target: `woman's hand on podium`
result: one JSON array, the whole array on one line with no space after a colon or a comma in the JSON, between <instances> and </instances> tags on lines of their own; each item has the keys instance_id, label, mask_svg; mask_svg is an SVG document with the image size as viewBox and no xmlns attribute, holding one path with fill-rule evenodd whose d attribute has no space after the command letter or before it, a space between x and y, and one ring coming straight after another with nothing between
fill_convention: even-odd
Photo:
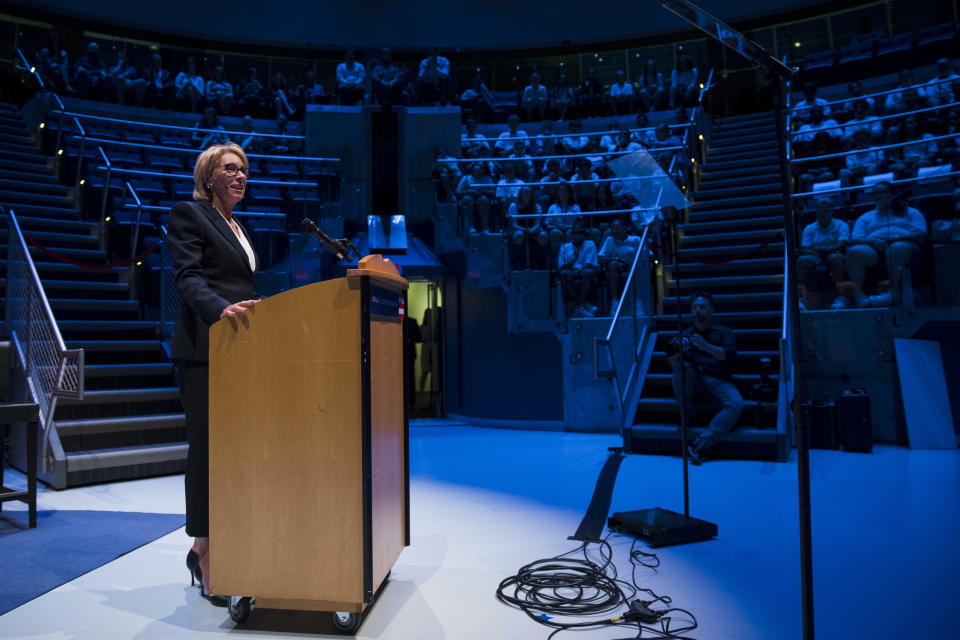
<instances>
[{"instance_id":1,"label":"woman's hand on podium","mask_svg":"<svg viewBox=\"0 0 960 640\"><path fill-rule=\"evenodd\" d=\"M244 314L248 309L253 307L259 300L245 300L228 306L221 312L220 319L235 317L239 314Z\"/></svg>"}]
</instances>

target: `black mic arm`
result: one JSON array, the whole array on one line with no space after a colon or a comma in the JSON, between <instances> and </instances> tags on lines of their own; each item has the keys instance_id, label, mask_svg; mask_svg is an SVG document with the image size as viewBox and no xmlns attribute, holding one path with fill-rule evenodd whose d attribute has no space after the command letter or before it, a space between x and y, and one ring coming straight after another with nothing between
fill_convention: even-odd
<instances>
[{"instance_id":1,"label":"black mic arm","mask_svg":"<svg viewBox=\"0 0 960 640\"><path fill-rule=\"evenodd\" d=\"M359 260L363 258L363 257L355 246L350 240L349 238L343 238L338 240L341 244L347 248L347 249L352 250Z\"/></svg>"},{"instance_id":2,"label":"black mic arm","mask_svg":"<svg viewBox=\"0 0 960 640\"><path fill-rule=\"evenodd\" d=\"M339 259L343 260L348 258L348 251L339 242L329 237L321 230L317 226L310 218L304 218L301 223L301 229L317 238L326 248L336 255Z\"/></svg>"}]
</instances>

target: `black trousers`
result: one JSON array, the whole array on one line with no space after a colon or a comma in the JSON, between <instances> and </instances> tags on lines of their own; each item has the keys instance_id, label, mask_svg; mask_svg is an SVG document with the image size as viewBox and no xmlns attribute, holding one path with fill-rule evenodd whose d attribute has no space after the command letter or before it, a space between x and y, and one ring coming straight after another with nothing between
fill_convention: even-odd
<instances>
[{"instance_id":1,"label":"black trousers","mask_svg":"<svg viewBox=\"0 0 960 640\"><path fill-rule=\"evenodd\" d=\"M208 430L209 398L208 394L209 382L209 367L207 362L193 361L177 361L179 377L180 396L185 415L188 446L187 463L185 476L186 534L192 537L209 537L209 437Z\"/></svg>"}]
</instances>

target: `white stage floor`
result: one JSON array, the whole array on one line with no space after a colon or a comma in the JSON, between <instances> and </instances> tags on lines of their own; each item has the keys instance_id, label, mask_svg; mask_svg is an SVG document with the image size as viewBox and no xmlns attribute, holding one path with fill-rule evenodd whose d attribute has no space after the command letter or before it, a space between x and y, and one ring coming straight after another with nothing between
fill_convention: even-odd
<instances>
[{"instance_id":1,"label":"white stage floor","mask_svg":"<svg viewBox=\"0 0 960 640\"><path fill-rule=\"evenodd\" d=\"M438 423L411 426L411 546L401 554L386 589L356 637L387 640L545 640L551 631L494 599L498 583L527 563L577 547L570 540L586 510L609 447L621 444L617 436L487 429ZM816 450L811 457L817 638L959 638L954 612L960 587L960 451L917 451L880 445L870 455ZM673 598L673 605L694 612L700 628L685 635L701 639L760 640L801 638L796 459L789 462L715 461L691 469L691 515L717 523L720 537L712 541L659 549L660 568L637 570L637 583ZM224 609L212 608L190 585L183 559L191 543L182 528L0 616L0 638L85 640L211 638L235 634L251 639L332 636L327 615L254 610L245 626L236 627ZM41 490L39 509L183 513L182 475L64 490ZM680 458L632 455L623 459L610 513L657 506L682 512ZM636 633L623 628L562 632L554 638L632 638ZM621 578L629 578L630 537L610 537ZM22 476L8 470L7 485L23 484ZM0 536L0 554L17 551ZM6 503L3 517L24 505Z\"/></svg>"}]
</instances>

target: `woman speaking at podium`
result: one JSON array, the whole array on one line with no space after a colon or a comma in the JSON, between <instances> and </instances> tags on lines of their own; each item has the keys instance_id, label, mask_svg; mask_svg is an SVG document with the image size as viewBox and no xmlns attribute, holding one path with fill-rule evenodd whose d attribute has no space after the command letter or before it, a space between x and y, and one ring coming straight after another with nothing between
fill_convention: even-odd
<instances>
[{"instance_id":1,"label":"woman speaking at podium","mask_svg":"<svg viewBox=\"0 0 960 640\"><path fill-rule=\"evenodd\" d=\"M201 595L217 606L227 606L227 597L210 594L209 557L209 467L208 434L209 328L217 320L246 313L256 302L254 284L258 261L248 234L233 216L233 210L245 194L249 164L243 149L234 143L212 145L198 156L194 170L193 202L179 202L172 207L168 221L168 243L174 269L175 286L181 298L181 306L176 319L171 356L178 368L180 395L185 415L188 450L185 478L186 533L196 539L186 559L192 584L195 576L200 581Z\"/></svg>"}]
</instances>

